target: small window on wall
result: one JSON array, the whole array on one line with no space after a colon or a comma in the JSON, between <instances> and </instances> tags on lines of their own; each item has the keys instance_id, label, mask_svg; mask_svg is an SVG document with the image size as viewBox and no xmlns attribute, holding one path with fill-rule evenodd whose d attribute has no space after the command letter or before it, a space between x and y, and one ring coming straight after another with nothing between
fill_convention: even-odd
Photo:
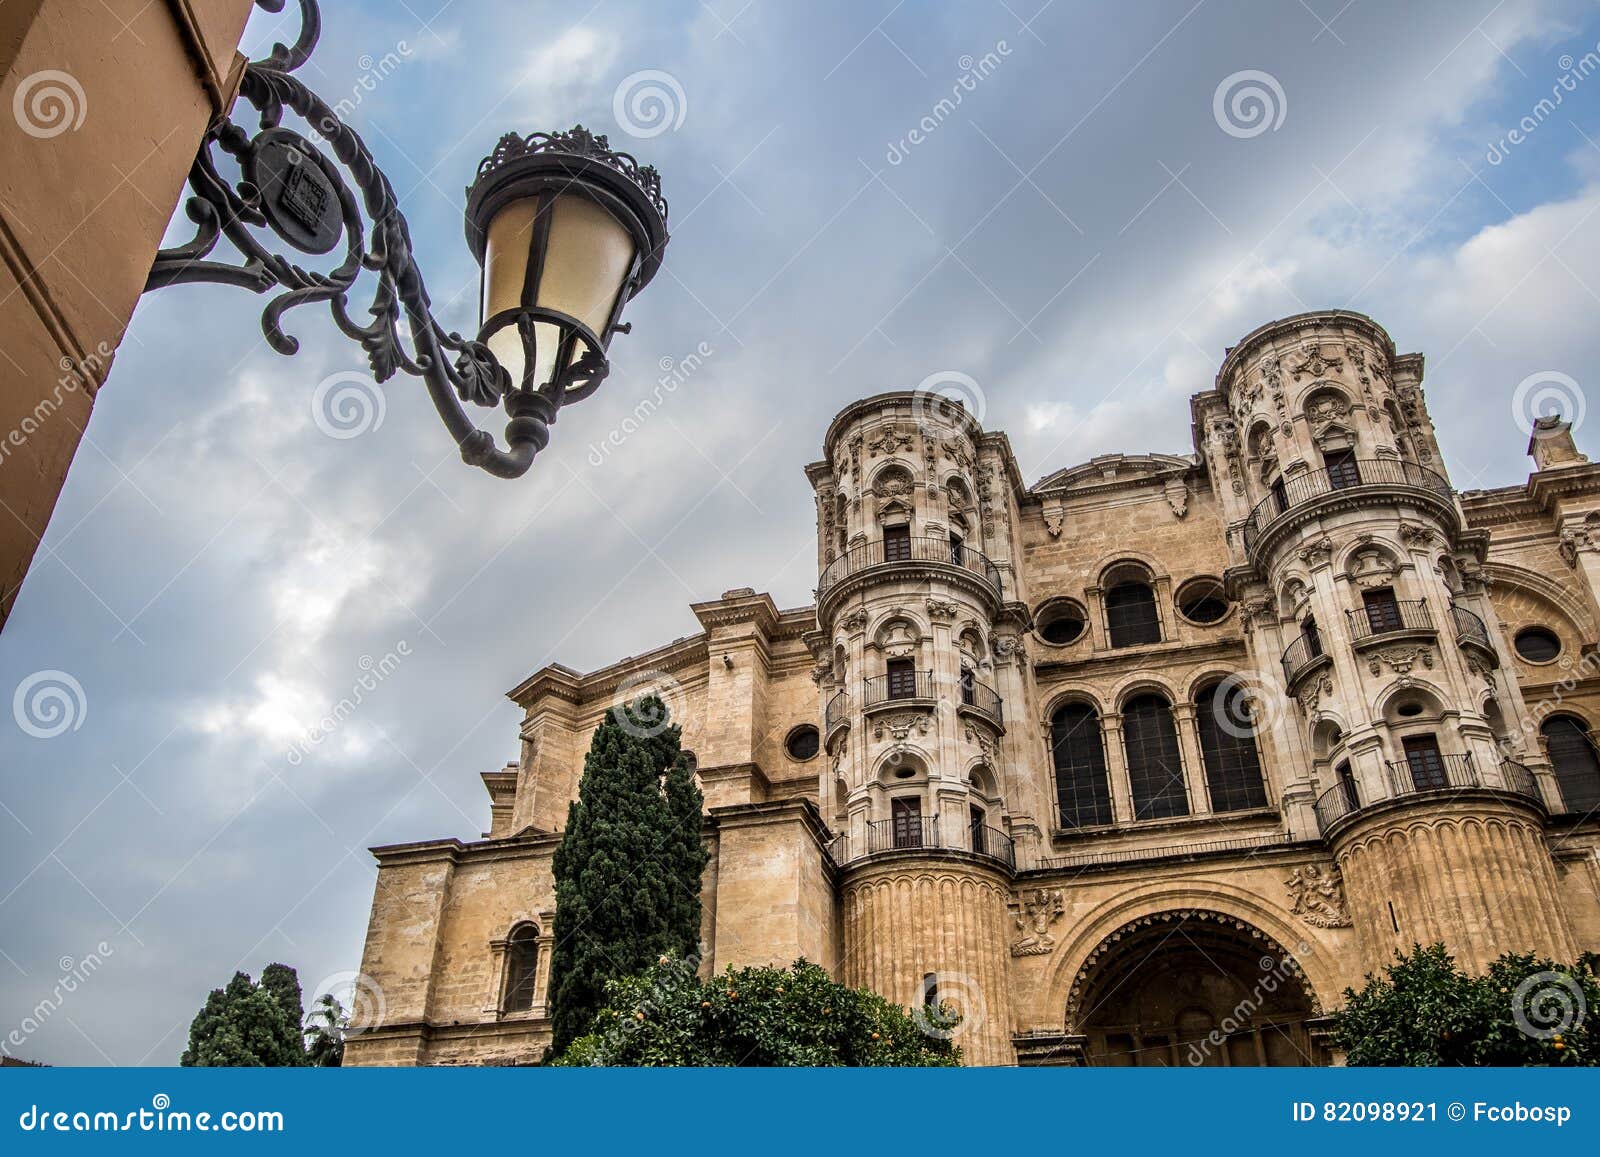
<instances>
[{"instance_id":1,"label":"small window on wall","mask_svg":"<svg viewBox=\"0 0 1600 1157\"><path fill-rule=\"evenodd\" d=\"M538 928L524 924L513 932L507 944L507 953L505 1011L510 1012L528 1011L534 1005L538 958Z\"/></svg>"},{"instance_id":2,"label":"small window on wall","mask_svg":"<svg viewBox=\"0 0 1600 1157\"><path fill-rule=\"evenodd\" d=\"M1161 627L1153 589L1146 582L1123 582L1110 589L1105 596L1106 613L1111 646L1115 648L1161 642Z\"/></svg>"},{"instance_id":3,"label":"small window on wall","mask_svg":"<svg viewBox=\"0 0 1600 1157\"><path fill-rule=\"evenodd\" d=\"M1562 647L1560 639L1553 631L1541 626L1530 626L1518 632L1514 639L1514 646L1519 656L1528 662L1537 663L1551 662L1561 654Z\"/></svg>"},{"instance_id":4,"label":"small window on wall","mask_svg":"<svg viewBox=\"0 0 1600 1157\"><path fill-rule=\"evenodd\" d=\"M1358 464L1354 453L1347 450L1325 456L1325 462L1330 486L1334 489L1354 488L1362 484Z\"/></svg>"},{"instance_id":5,"label":"small window on wall","mask_svg":"<svg viewBox=\"0 0 1600 1157\"><path fill-rule=\"evenodd\" d=\"M1189 581L1180 588L1176 597L1177 606L1185 618L1192 622L1204 625L1214 624L1227 616L1229 605L1221 580L1211 577L1201 577Z\"/></svg>"},{"instance_id":6,"label":"small window on wall","mask_svg":"<svg viewBox=\"0 0 1600 1157\"><path fill-rule=\"evenodd\" d=\"M820 737L818 729L811 725L803 725L793 729L787 737L785 746L787 753L791 759L802 762L810 760L816 756L820 748Z\"/></svg>"},{"instance_id":7,"label":"small window on wall","mask_svg":"<svg viewBox=\"0 0 1600 1157\"><path fill-rule=\"evenodd\" d=\"M910 560L912 556L912 546L909 526L904 524L884 527L883 534L884 560L889 562Z\"/></svg>"},{"instance_id":8,"label":"small window on wall","mask_svg":"<svg viewBox=\"0 0 1600 1157\"><path fill-rule=\"evenodd\" d=\"M1041 638L1052 645L1067 645L1078 641L1085 633L1087 626L1087 617L1084 608L1073 600L1059 599L1047 603L1038 613L1036 619L1036 630Z\"/></svg>"}]
</instances>

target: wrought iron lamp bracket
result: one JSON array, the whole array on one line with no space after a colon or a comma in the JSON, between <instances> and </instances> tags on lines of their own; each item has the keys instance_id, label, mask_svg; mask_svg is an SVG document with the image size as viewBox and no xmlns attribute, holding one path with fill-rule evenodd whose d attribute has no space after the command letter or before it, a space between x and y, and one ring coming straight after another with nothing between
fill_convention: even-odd
<instances>
[{"instance_id":1,"label":"wrought iron lamp bracket","mask_svg":"<svg viewBox=\"0 0 1600 1157\"><path fill-rule=\"evenodd\" d=\"M585 352L555 381L536 389L513 381L482 340L446 330L433 316L425 282L413 254L409 226L390 183L361 139L331 106L291 73L308 60L321 32L317 0L298 0L302 24L294 45L275 44L267 58L247 62L238 94L259 112L259 130L253 135L226 115L206 132L190 173L186 216L197 228L189 242L157 252L144 292L176 284L219 283L263 293L279 289L263 309L261 324L269 346L291 356L300 346L281 324L288 311L315 302L327 302L336 329L365 349L374 380L383 384L398 371L421 378L464 460L504 479L522 476L545 445L559 406L592 393L609 371L603 343L620 325L600 336L585 328L574 336ZM314 255L333 252L344 241L343 260L329 273L308 270L262 242L258 230L268 230L297 251ZM488 407L503 402L509 417L505 449L472 421L462 403ZM348 296L363 271L377 276L365 324L350 315ZM309 138L281 124L286 109L303 119L333 154L331 158ZM623 154L611 154L611 164L646 174L660 207L658 177ZM242 265L214 260L209 255L224 237L243 255ZM218 171L214 148L238 162L242 177L232 184ZM281 13L287 0L254 0L264 10Z\"/></svg>"}]
</instances>

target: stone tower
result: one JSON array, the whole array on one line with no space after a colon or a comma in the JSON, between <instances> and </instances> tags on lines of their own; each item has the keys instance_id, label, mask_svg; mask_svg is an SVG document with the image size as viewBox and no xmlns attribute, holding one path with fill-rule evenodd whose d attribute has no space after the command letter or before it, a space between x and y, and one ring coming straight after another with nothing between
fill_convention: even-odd
<instances>
[{"instance_id":1,"label":"stone tower","mask_svg":"<svg viewBox=\"0 0 1600 1157\"><path fill-rule=\"evenodd\" d=\"M1468 967L1480 969L1502 952L1536 950L1571 959L1574 950L1543 831L1544 803L1554 782L1542 753L1516 749L1506 736L1531 732L1482 574L1489 536L1469 529L1444 467L1421 390L1422 356L1398 356L1386 331L1365 316L1330 310L1300 315L1261 327L1227 353L1213 391L1195 398L1196 433L1230 526L1230 586L1244 606L1247 640L1260 684L1256 710L1293 750L1283 812L1290 838L1326 840L1342 873L1365 966L1374 969L1414 943L1445 942Z\"/></svg>"},{"instance_id":2,"label":"stone tower","mask_svg":"<svg viewBox=\"0 0 1600 1157\"><path fill-rule=\"evenodd\" d=\"M825 759L819 772L818 801L838 838L832 852L841 869L843 979L915 1008L949 1003L962 1013L961 1044L975 1063L1010 1063L1013 1057L1003 1010L1008 1001L1009 900L1019 841L1031 852L1039 837L1035 788L1020 772L1029 765L1010 720L1027 720L1024 631L1029 618L1018 596L1011 512L996 509L1014 499L1003 436L986 435L963 407L933 394L882 394L847 407L831 424L824 442L827 459L807 470L817 495L818 567L816 654Z\"/></svg>"}]
</instances>

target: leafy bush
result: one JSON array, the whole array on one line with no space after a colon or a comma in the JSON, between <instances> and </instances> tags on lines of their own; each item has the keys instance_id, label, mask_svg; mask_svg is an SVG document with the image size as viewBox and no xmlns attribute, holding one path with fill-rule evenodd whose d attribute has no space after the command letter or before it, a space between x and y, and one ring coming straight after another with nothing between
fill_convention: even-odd
<instances>
[{"instance_id":1,"label":"leafy bush","mask_svg":"<svg viewBox=\"0 0 1600 1157\"><path fill-rule=\"evenodd\" d=\"M1381 978L1368 974L1362 991L1345 990L1345 1009L1333 1015L1333 1043L1346 1051L1351 1066L1592 1066L1600 1064L1600 990L1591 956L1567 967L1529 954L1506 954L1494 962L1484 976L1471 976L1460 969L1441 943L1398 956Z\"/></svg>"},{"instance_id":2,"label":"leafy bush","mask_svg":"<svg viewBox=\"0 0 1600 1157\"><path fill-rule=\"evenodd\" d=\"M606 1003L585 1035L574 1041L553 1063L566 1066L952 1066L960 1063L960 1049L949 1040L951 1021L930 1022L927 1032L905 1010L870 992L851 989L832 980L824 969L800 959L787 969L760 967L733 969L703 981L697 979L694 962L665 957L644 973L609 983Z\"/></svg>"}]
</instances>

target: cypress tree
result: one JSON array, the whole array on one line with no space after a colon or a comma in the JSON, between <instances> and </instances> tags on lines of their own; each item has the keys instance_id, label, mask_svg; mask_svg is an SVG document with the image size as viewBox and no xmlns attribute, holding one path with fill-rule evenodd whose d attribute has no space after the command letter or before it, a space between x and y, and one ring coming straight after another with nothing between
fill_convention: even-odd
<instances>
[{"instance_id":1,"label":"cypress tree","mask_svg":"<svg viewBox=\"0 0 1600 1157\"><path fill-rule=\"evenodd\" d=\"M300 1003L300 989L294 970L280 964L264 970L261 984L253 983L249 975L238 971L224 988L213 990L191 1025L189 1043L179 1062L186 1067L222 1067L245 1066L291 1067L306 1064L297 1011Z\"/></svg>"},{"instance_id":2,"label":"cypress tree","mask_svg":"<svg viewBox=\"0 0 1600 1157\"><path fill-rule=\"evenodd\" d=\"M687 955L699 944L700 878L706 859L701 834L702 798L680 743L680 727L667 724L667 707L651 694L609 711L593 736L577 798L570 805L562 842L554 858L556 909L551 966L551 1000L555 1050L559 1052L585 1031L604 1003L607 982L641 972L666 954Z\"/></svg>"}]
</instances>

